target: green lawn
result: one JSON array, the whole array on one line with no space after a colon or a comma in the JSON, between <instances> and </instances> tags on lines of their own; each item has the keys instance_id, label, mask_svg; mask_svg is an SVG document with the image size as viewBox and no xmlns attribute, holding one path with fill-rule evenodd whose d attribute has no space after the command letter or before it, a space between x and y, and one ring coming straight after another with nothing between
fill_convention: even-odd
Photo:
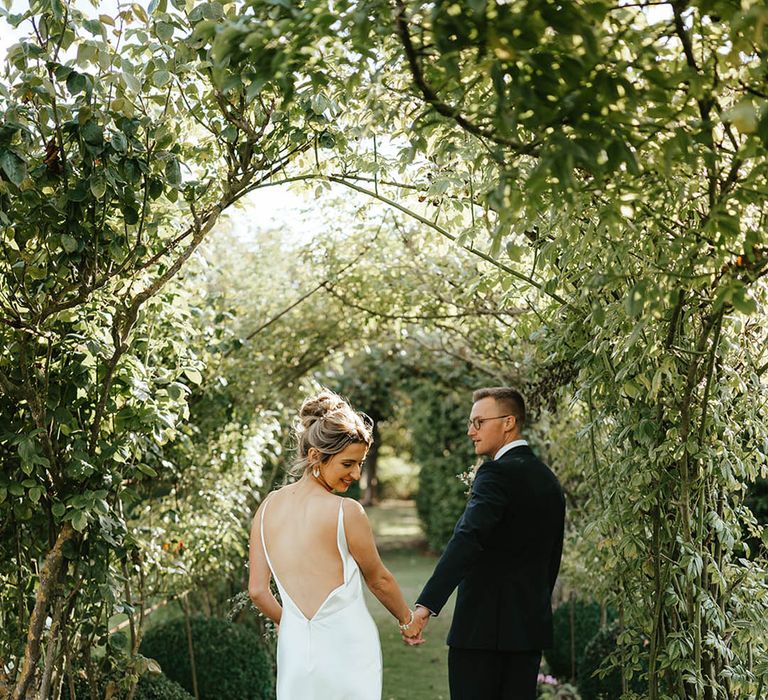
<instances>
[{"instance_id":1,"label":"green lawn","mask_svg":"<svg viewBox=\"0 0 768 700\"><path fill-rule=\"evenodd\" d=\"M384 663L383 700L447 700L449 696L447 674L447 647L445 643L454 602L453 596L438 618L431 620L425 631L426 644L416 647L407 647L401 640L396 621L367 590L368 607L379 628ZM367 509L385 564L396 577L408 602L412 604L436 563L436 557L423 552L423 540L413 504L404 502L385 503L380 507Z\"/></svg>"}]
</instances>

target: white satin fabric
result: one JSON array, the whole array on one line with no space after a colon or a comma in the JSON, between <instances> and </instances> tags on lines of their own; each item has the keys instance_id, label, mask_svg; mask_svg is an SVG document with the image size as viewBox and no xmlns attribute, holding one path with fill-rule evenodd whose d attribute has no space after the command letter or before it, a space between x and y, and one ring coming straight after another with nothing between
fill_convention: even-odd
<instances>
[{"instance_id":1,"label":"white satin fabric","mask_svg":"<svg viewBox=\"0 0 768 700\"><path fill-rule=\"evenodd\" d=\"M277 700L381 700L382 674L382 660L378 631L365 603L362 587L362 577L357 564L348 551L343 518L343 502L340 498L337 531L337 545L343 566L343 582L329 594L312 618L308 619L291 599L275 573L264 537L264 519L267 514L267 502L262 515L261 535L265 556L280 594L283 607L277 647Z\"/></svg>"}]
</instances>

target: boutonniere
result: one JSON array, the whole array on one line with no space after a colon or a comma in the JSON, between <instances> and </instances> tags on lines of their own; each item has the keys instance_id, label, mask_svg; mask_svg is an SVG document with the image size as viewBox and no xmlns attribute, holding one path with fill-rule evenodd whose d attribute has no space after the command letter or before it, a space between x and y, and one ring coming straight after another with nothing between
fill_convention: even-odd
<instances>
[{"instance_id":1,"label":"boutonniere","mask_svg":"<svg viewBox=\"0 0 768 700\"><path fill-rule=\"evenodd\" d=\"M465 492L466 497L470 495L475 478L481 462L478 462L471 466L465 471L456 475L460 482L464 484L467 488Z\"/></svg>"}]
</instances>

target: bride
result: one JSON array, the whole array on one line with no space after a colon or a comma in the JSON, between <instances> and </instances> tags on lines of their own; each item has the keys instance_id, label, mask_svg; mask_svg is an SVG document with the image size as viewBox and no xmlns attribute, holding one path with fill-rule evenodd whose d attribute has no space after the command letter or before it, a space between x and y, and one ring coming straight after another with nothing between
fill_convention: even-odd
<instances>
[{"instance_id":1,"label":"bride","mask_svg":"<svg viewBox=\"0 0 768 700\"><path fill-rule=\"evenodd\" d=\"M414 617L394 577L381 562L365 511L355 500L334 495L333 491L343 493L360 477L362 465L372 441L371 419L354 411L345 400L327 389L303 402L298 429L298 459L292 471L299 480L267 495L253 519L250 540L249 596L259 610L278 625L277 666L277 700L381 700L382 661L378 632L363 599L362 581L397 620L406 643L420 643L422 639L411 630ZM275 598L270 588L270 578L274 579L282 604Z\"/></svg>"}]
</instances>

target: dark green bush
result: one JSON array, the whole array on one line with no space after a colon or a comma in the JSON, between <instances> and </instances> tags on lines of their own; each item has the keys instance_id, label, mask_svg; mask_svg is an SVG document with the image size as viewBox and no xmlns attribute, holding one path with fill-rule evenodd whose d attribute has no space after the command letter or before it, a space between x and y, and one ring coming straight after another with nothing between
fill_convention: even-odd
<instances>
[{"instance_id":1,"label":"dark green bush","mask_svg":"<svg viewBox=\"0 0 768 700\"><path fill-rule=\"evenodd\" d=\"M191 626L199 692L201 700L265 700L273 697L274 675L263 641L255 630L222 619L195 617L191 619ZM143 639L140 650L143 655L156 660L160 665L164 674L181 685L189 692L193 692L193 686L185 623L183 619L174 619L147 631Z\"/></svg>"},{"instance_id":2,"label":"dark green bush","mask_svg":"<svg viewBox=\"0 0 768 700\"><path fill-rule=\"evenodd\" d=\"M449 540L457 520L466 505L468 487L458 479L457 475L468 471L477 461L472 444L466 434L466 421L471 408L471 387L458 383L450 389L440 385L427 382L413 389L409 421L412 434L412 450L413 460L420 467L416 505L429 546L436 551L441 551Z\"/></svg>"},{"instance_id":3,"label":"dark green bush","mask_svg":"<svg viewBox=\"0 0 768 700\"><path fill-rule=\"evenodd\" d=\"M616 665L604 676L595 673L602 667L604 661L617 650L617 640L619 633L619 627L616 622L598 631L594 638L588 643L583 655L581 664L578 669L578 687L583 700L616 700L622 696L622 686L621 669ZM641 695L647 692L647 682L643 680L635 673L629 683L629 689Z\"/></svg>"},{"instance_id":4,"label":"dark green bush","mask_svg":"<svg viewBox=\"0 0 768 700\"><path fill-rule=\"evenodd\" d=\"M768 525L768 479L757 479L754 483L750 484L747 490L745 501L745 505L751 510L759 524L764 526ZM749 557L754 558L760 556L761 551L765 553L765 546L759 537L751 537L747 536L745 539L745 546L748 547Z\"/></svg>"},{"instance_id":5,"label":"dark green bush","mask_svg":"<svg viewBox=\"0 0 768 700\"><path fill-rule=\"evenodd\" d=\"M768 479L758 479L748 487L745 503L753 513L760 524L768 524Z\"/></svg>"},{"instance_id":6,"label":"dark green bush","mask_svg":"<svg viewBox=\"0 0 768 700\"><path fill-rule=\"evenodd\" d=\"M465 423L472 403L464 396L433 397L433 402L422 404L421 411L413 425L413 459L421 468L419 472L419 489L416 495L416 506L431 550L441 551L450 538L457 520L467 503L467 486L460 481L457 475L469 471L477 459L472 448L472 443L467 439Z\"/></svg>"},{"instance_id":7,"label":"dark green bush","mask_svg":"<svg viewBox=\"0 0 768 700\"><path fill-rule=\"evenodd\" d=\"M180 685L164 675L155 675L145 674L140 677L133 700L193 700L193 696ZM88 685L83 674L76 674L74 682L76 697L87 699L91 697ZM102 677L98 683L97 694L99 698L106 696L108 679ZM112 677L113 683L119 686L125 682L124 672L115 671ZM62 700L70 700L69 684L65 682L62 688ZM118 691L118 698L125 697L125 686L122 685L124 691Z\"/></svg>"},{"instance_id":8,"label":"dark green bush","mask_svg":"<svg viewBox=\"0 0 768 700\"><path fill-rule=\"evenodd\" d=\"M599 604L580 600L575 598L562 604L554 611L553 620L553 647L543 652L552 675L558 678L575 680L574 673L578 671L586 646L598 632L600 628L601 609ZM573 653L574 657L572 665L571 631L571 622L573 618ZM609 611L607 617L608 621L612 622L615 618L613 611Z\"/></svg>"},{"instance_id":9,"label":"dark green bush","mask_svg":"<svg viewBox=\"0 0 768 700\"><path fill-rule=\"evenodd\" d=\"M138 683L134 700L193 700L193 696L188 693L182 686L163 675L144 675L140 679Z\"/></svg>"}]
</instances>

